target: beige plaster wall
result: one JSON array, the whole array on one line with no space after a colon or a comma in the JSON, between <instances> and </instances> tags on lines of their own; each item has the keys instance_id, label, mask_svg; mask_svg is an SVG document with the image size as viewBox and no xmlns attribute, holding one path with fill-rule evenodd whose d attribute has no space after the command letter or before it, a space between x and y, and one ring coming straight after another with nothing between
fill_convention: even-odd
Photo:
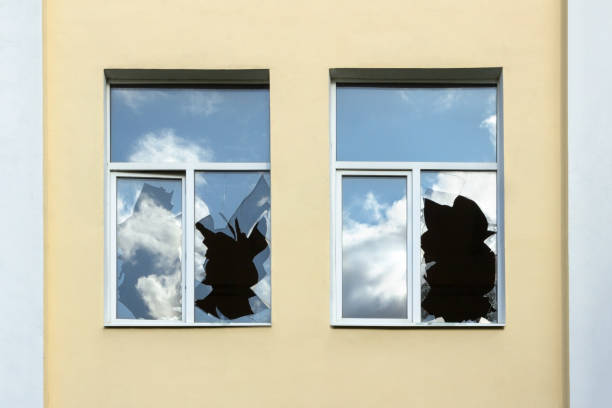
<instances>
[{"instance_id":1,"label":"beige plaster wall","mask_svg":"<svg viewBox=\"0 0 612 408\"><path fill-rule=\"evenodd\" d=\"M562 1L545 0L266 1L138 0L49 0L45 2L45 399L47 408L92 407L382 407L560 407L566 402L565 208L564 19ZM332 329L329 325L329 67L477 67L500 66L504 67L507 324L504 330L430 329ZM272 249L272 328L103 329L104 186L104 68L269 68L271 105Z\"/></svg>"}]
</instances>

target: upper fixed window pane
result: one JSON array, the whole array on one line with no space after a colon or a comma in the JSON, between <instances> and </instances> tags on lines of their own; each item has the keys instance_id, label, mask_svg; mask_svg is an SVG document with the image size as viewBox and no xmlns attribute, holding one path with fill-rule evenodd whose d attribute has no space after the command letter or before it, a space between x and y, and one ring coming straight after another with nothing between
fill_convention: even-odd
<instances>
[{"instance_id":1,"label":"upper fixed window pane","mask_svg":"<svg viewBox=\"0 0 612 408\"><path fill-rule=\"evenodd\" d=\"M112 86L111 91L111 162L147 162L151 163L170 162L192 163L199 162L269 162L269 89L255 87L245 88L219 87L210 88L119 87Z\"/></svg>"},{"instance_id":2,"label":"upper fixed window pane","mask_svg":"<svg viewBox=\"0 0 612 408\"><path fill-rule=\"evenodd\" d=\"M496 90L495 86L443 87L370 86L339 85L337 87L337 160L342 161L479 162L496 162Z\"/></svg>"}]
</instances>

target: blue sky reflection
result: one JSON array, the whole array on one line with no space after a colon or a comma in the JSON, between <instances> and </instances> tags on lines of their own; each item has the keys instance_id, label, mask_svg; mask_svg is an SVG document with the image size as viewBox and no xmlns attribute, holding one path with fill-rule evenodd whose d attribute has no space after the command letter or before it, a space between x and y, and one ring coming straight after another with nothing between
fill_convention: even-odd
<instances>
[{"instance_id":1,"label":"blue sky reflection","mask_svg":"<svg viewBox=\"0 0 612 408\"><path fill-rule=\"evenodd\" d=\"M406 230L406 179L402 177L344 177L342 194L343 214L342 247L342 315L346 318L407 318L406 288Z\"/></svg>"},{"instance_id":2,"label":"blue sky reflection","mask_svg":"<svg viewBox=\"0 0 612 408\"><path fill-rule=\"evenodd\" d=\"M145 178L117 178L117 318L138 319L180 320L182 316L182 207L181 180Z\"/></svg>"},{"instance_id":3,"label":"blue sky reflection","mask_svg":"<svg viewBox=\"0 0 612 408\"><path fill-rule=\"evenodd\" d=\"M369 86L337 86L337 161L397 161L496 162L496 87L427 88Z\"/></svg>"},{"instance_id":4,"label":"blue sky reflection","mask_svg":"<svg viewBox=\"0 0 612 408\"><path fill-rule=\"evenodd\" d=\"M261 88L161 88L111 87L111 161L117 162L269 162L269 90Z\"/></svg>"}]
</instances>

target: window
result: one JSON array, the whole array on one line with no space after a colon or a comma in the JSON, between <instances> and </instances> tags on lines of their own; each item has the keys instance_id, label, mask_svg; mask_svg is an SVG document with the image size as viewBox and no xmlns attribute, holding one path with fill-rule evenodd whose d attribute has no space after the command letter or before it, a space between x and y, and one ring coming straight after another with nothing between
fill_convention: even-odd
<instances>
[{"instance_id":1,"label":"window","mask_svg":"<svg viewBox=\"0 0 612 408\"><path fill-rule=\"evenodd\" d=\"M456 325L489 327L503 325L505 321L503 245L503 178L501 124L501 73L498 69L475 70L364 70L332 69L331 102L332 260L331 289L331 320L333 325L364 326L425 326Z\"/></svg>"},{"instance_id":2,"label":"window","mask_svg":"<svg viewBox=\"0 0 612 408\"><path fill-rule=\"evenodd\" d=\"M175 326L270 325L270 222L269 93L266 72L245 84L241 72L209 72L215 81L207 83L190 75L186 81L170 81L158 79L163 72L142 71L143 80L133 71L112 70L108 76L107 197L106 326Z\"/></svg>"}]
</instances>

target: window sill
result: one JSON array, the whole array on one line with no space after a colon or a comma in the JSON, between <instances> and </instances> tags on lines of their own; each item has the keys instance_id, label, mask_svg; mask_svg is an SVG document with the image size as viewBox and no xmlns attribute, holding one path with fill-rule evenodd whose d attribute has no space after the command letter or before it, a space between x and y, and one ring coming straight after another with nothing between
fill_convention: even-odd
<instances>
[{"instance_id":1,"label":"window sill","mask_svg":"<svg viewBox=\"0 0 612 408\"><path fill-rule=\"evenodd\" d=\"M230 323L232 322L224 323L196 323L174 322L163 322L141 321L116 321L112 322L104 322L104 328L174 328L219 327L270 327L272 323L248 323L244 322Z\"/></svg>"},{"instance_id":2,"label":"window sill","mask_svg":"<svg viewBox=\"0 0 612 408\"><path fill-rule=\"evenodd\" d=\"M443 322L434 322L412 323L393 321L384 321L380 320L376 321L365 321L361 319L352 319L350 320L344 320L332 321L330 325L334 327L373 328L418 328L481 328L485 329L490 328L503 329L506 325L506 323L465 323Z\"/></svg>"}]
</instances>

